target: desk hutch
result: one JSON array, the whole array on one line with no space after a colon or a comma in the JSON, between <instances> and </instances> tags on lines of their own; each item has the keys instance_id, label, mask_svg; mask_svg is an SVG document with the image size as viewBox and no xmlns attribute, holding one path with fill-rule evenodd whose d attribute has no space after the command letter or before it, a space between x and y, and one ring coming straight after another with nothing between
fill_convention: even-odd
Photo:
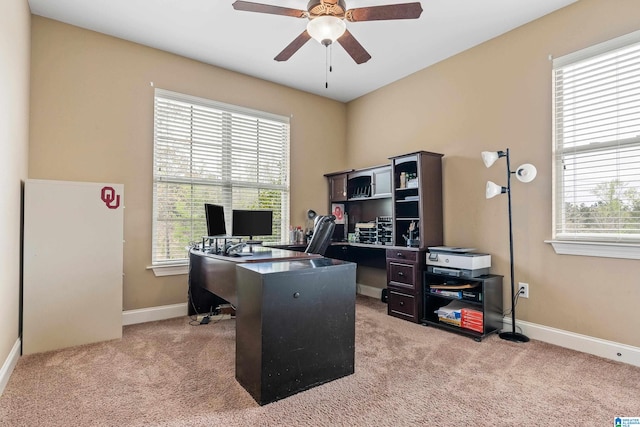
<instances>
[{"instance_id":1,"label":"desk hutch","mask_svg":"<svg viewBox=\"0 0 640 427\"><path fill-rule=\"evenodd\" d=\"M389 158L391 164L356 170L350 170L326 174L329 186L329 203L343 203L348 223L336 228L334 239L345 244L332 246L327 256L356 261L360 264L383 268L387 270L388 304L388 314L414 322L419 323L423 316L423 294L422 277L427 247L443 245L442 182L442 154L419 151ZM391 228L390 238L377 238L373 244L344 242L344 235L356 233L358 225L366 222L378 224L375 233L383 233L386 229ZM363 257L357 255L364 250L371 256Z\"/></svg>"}]
</instances>

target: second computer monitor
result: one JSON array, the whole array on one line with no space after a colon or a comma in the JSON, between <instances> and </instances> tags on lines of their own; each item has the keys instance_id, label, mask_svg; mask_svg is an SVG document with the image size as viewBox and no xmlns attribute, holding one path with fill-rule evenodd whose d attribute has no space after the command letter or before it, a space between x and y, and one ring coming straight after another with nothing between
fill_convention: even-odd
<instances>
[{"instance_id":1,"label":"second computer monitor","mask_svg":"<svg viewBox=\"0 0 640 427\"><path fill-rule=\"evenodd\" d=\"M207 236L222 236L226 235L226 228L224 214L224 210L223 206L212 204L205 204L205 209L207 228Z\"/></svg>"},{"instance_id":2,"label":"second computer monitor","mask_svg":"<svg viewBox=\"0 0 640 427\"><path fill-rule=\"evenodd\" d=\"M267 236L272 235L273 212L269 210L233 210L232 215L233 215L232 222L233 232L231 233L235 236L249 236L249 243L261 243L258 241L253 241L253 236Z\"/></svg>"}]
</instances>

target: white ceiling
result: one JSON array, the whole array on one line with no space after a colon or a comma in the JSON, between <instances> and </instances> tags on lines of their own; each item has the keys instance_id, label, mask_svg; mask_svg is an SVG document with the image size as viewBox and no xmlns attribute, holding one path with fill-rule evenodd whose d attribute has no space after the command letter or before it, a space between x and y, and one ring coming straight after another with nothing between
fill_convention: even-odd
<instances>
[{"instance_id":1,"label":"white ceiling","mask_svg":"<svg viewBox=\"0 0 640 427\"><path fill-rule=\"evenodd\" d=\"M578 0L420 0L423 10L421 18L414 20L378 21L347 23L347 28L373 57L367 63L357 65L338 43L331 47L332 72L328 76L328 88L326 88L326 48L312 39L286 62L276 62L273 58L306 28L307 19L233 10L232 3L236 0L29 0L32 13L184 56L210 64L340 101L347 102L572 3ZM417 1L413 0L346 0L347 9ZM246 0L267 4L306 10L308 0Z\"/></svg>"}]
</instances>

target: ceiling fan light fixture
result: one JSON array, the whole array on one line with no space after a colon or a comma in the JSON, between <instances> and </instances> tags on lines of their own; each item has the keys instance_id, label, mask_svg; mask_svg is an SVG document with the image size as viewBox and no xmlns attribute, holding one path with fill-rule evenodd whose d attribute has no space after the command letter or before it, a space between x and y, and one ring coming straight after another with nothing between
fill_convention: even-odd
<instances>
[{"instance_id":1,"label":"ceiling fan light fixture","mask_svg":"<svg viewBox=\"0 0 640 427\"><path fill-rule=\"evenodd\" d=\"M307 25L307 31L311 37L320 43L326 46L334 42L346 32L346 25L343 19L334 16L324 15L326 16L321 16L311 19Z\"/></svg>"}]
</instances>

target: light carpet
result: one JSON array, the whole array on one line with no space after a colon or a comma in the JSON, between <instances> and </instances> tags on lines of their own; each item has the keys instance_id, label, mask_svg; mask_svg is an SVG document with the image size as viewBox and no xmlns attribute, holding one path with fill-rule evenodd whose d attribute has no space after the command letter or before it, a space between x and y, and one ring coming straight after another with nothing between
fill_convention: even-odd
<instances>
[{"instance_id":1,"label":"light carpet","mask_svg":"<svg viewBox=\"0 0 640 427\"><path fill-rule=\"evenodd\" d=\"M5 426L459 426L612 426L615 416L640 416L640 368L536 341L522 344L503 341L494 335L479 343L467 337L386 316L386 305L374 299L358 296L356 307L356 343L355 374L311 389L261 407L234 379L235 319L199 326L191 326L187 317L124 327L123 339L21 357L0 400L0 425Z\"/></svg>"}]
</instances>

